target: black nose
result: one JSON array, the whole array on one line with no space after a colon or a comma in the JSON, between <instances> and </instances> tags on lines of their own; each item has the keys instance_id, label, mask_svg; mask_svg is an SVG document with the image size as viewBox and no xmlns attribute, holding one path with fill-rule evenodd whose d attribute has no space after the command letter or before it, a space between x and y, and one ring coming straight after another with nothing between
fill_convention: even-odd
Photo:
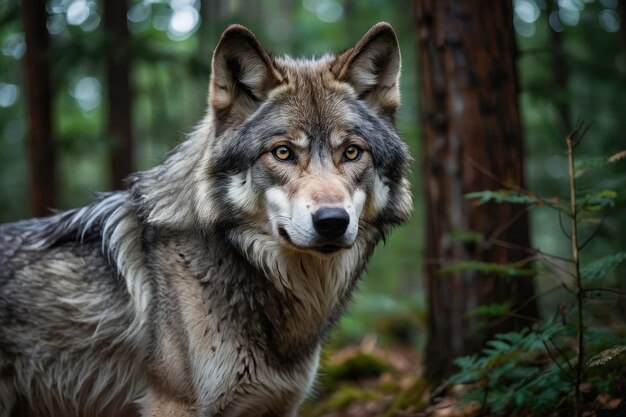
<instances>
[{"instance_id":1,"label":"black nose","mask_svg":"<svg viewBox=\"0 0 626 417\"><path fill-rule=\"evenodd\" d=\"M312 216L314 226L317 232L326 239L334 239L343 235L347 229L350 219L350 217L346 210L339 208L319 208Z\"/></svg>"}]
</instances>

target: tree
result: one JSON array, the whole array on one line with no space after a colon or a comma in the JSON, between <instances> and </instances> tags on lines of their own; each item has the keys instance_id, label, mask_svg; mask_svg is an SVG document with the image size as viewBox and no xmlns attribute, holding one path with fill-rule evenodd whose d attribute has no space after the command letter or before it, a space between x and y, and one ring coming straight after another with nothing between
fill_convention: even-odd
<instances>
[{"instance_id":1,"label":"tree","mask_svg":"<svg viewBox=\"0 0 626 417\"><path fill-rule=\"evenodd\" d=\"M426 253L426 272L429 332L426 353L426 374L431 381L437 381L454 371L453 359L477 351L488 336L517 326L523 322L508 319L498 326L484 326L484 322L471 314L477 306L509 302L516 306L516 317L537 317L536 304L531 300L534 293L532 280L523 278L501 277L471 269L452 269L447 273L442 273L442 268L459 261L475 261L503 264L518 261L527 254L510 249L529 248L528 217L520 207L488 204L477 206L465 198L465 194L474 191L502 188L506 186L524 187L522 134L518 104L518 89L515 62L516 46L512 21L512 2L496 0L477 2L469 0L415 0L415 6L420 54L421 114L424 143L423 171L424 175L427 234ZM485 242L456 238L468 231L481 232L489 239Z\"/></svg>"},{"instance_id":2,"label":"tree","mask_svg":"<svg viewBox=\"0 0 626 417\"><path fill-rule=\"evenodd\" d=\"M129 34L127 24L127 7L126 0L107 0L103 2L104 22L108 37L106 63L106 76L108 89L108 123L107 128L109 136L115 141L110 156L112 183L113 189L124 188L123 180L133 171L133 143L131 119L131 113L132 97L129 76L130 65L129 58Z\"/></svg>"},{"instance_id":3,"label":"tree","mask_svg":"<svg viewBox=\"0 0 626 417\"><path fill-rule=\"evenodd\" d=\"M49 59L48 55L49 37L46 25L47 21L46 4L45 0L23 0L21 4L21 12L25 39L27 46L24 64L24 76L27 93L26 101L28 116L27 142L31 187L31 206L32 214L36 216L42 216L50 213L50 209L55 208L57 191L56 152L56 147L52 132L52 112L51 108L52 94Z\"/></svg>"}]
</instances>

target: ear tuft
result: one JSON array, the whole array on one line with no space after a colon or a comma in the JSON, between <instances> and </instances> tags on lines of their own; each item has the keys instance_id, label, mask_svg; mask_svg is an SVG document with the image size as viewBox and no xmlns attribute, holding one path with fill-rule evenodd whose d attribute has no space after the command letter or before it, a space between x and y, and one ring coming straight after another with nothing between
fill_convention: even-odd
<instances>
[{"instance_id":1,"label":"ear tuft","mask_svg":"<svg viewBox=\"0 0 626 417\"><path fill-rule=\"evenodd\" d=\"M337 80L347 82L353 87L361 99L365 100L371 108L384 117L389 119L393 122L399 101L400 48L397 38L392 26L385 22L380 22L372 27L359 41L356 45L338 56L331 68Z\"/></svg>"},{"instance_id":2,"label":"ear tuft","mask_svg":"<svg viewBox=\"0 0 626 417\"><path fill-rule=\"evenodd\" d=\"M219 121L224 122L228 119L237 119L242 120L255 111L267 97L270 90L283 82L283 77L275 67L270 56L262 47L252 32L244 26L238 25L231 25L223 33L213 55L210 97L210 104L215 111Z\"/></svg>"}]
</instances>

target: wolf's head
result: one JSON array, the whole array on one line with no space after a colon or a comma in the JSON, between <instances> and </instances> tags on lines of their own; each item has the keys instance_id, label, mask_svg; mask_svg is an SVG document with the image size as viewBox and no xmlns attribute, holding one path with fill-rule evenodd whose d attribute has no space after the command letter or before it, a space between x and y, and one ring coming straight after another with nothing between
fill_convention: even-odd
<instances>
[{"instance_id":1,"label":"wolf's head","mask_svg":"<svg viewBox=\"0 0 626 417\"><path fill-rule=\"evenodd\" d=\"M244 225L269 242L278 243L281 249L311 253L324 258L354 245L359 235L374 230L377 237L383 236L388 227L406 220L412 209L411 196L406 176L410 156L395 127L395 113L399 103L400 52L396 35L388 23L379 23L370 29L355 46L336 56L327 55L315 60L297 60L273 57L263 49L253 34L243 26L233 25L225 30L213 54L208 115L193 136L204 144L195 151L202 154L189 171L190 182L197 187L186 194L162 192L148 219L167 222L186 214L183 203L194 208L187 216L196 226L233 228ZM165 203L173 196L178 200L174 205Z\"/></svg>"},{"instance_id":2,"label":"wolf's head","mask_svg":"<svg viewBox=\"0 0 626 417\"><path fill-rule=\"evenodd\" d=\"M294 60L287 58L273 58L264 50L251 32L242 26L231 26L223 34L214 54L209 100L215 131L209 157L207 174L218 184L216 198L234 221L255 222L284 245L295 250L329 253L353 246L361 227L385 227L405 220L411 211L411 197L405 177L408 165L409 154L394 125L399 96L400 53L396 36L390 25L379 22L354 47L337 56L325 56L317 60Z\"/></svg>"}]
</instances>

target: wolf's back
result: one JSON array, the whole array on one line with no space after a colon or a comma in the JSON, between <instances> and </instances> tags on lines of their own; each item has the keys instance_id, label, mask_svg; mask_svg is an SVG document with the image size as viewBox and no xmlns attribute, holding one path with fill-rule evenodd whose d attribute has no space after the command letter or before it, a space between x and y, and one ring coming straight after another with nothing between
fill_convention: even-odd
<instances>
[{"instance_id":1,"label":"wolf's back","mask_svg":"<svg viewBox=\"0 0 626 417\"><path fill-rule=\"evenodd\" d=\"M98 407L107 402L101 395L105 387L97 383L100 378L130 382L129 374L134 367L128 362L137 359L137 349L127 330L132 327L133 315L132 303L123 280L114 264L106 254L107 244L103 233L108 220L122 203L120 197L112 194L102 197L93 204L45 218L27 220L0 226L0 417L16 398L15 388L19 388L26 402L54 409L65 393L76 393L84 398L76 398L82 405L92 403L94 415L100 414ZM109 386L110 396L124 395L121 387ZM37 410L30 410L28 415L38 415ZM84 361L85 355L92 360ZM115 345L115 354L110 353Z\"/></svg>"}]
</instances>

